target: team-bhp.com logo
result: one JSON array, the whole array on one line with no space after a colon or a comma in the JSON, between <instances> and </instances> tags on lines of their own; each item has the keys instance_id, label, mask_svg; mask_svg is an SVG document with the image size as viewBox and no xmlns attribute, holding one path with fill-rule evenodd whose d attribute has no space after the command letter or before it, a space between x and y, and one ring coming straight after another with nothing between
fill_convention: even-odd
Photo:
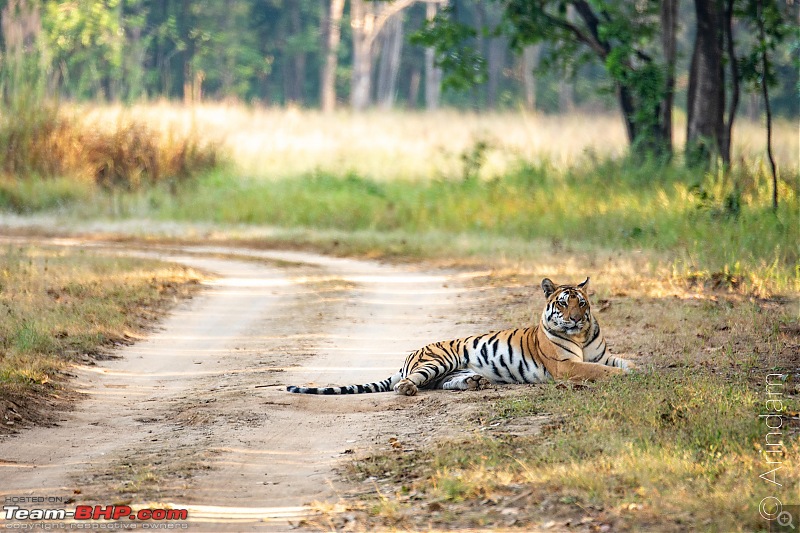
<instances>
[{"instance_id":1,"label":"team-bhp.com logo","mask_svg":"<svg viewBox=\"0 0 800 533\"><path fill-rule=\"evenodd\" d=\"M3 510L3 516L6 521L40 521L44 522L74 520L78 529L85 529L81 525L90 526L90 521L107 520L119 521L125 519L142 522L142 529L160 529L170 522L187 520L189 512L185 509L153 509L147 508L135 510L131 507L126 505L93 506L87 505L78 505L74 510L67 510L63 508L47 509L38 507L32 508L23 508L18 505L4 505ZM17 524L5 524L6 529L18 529L21 524L17 522ZM149 520L156 522L148 524Z\"/></svg>"}]
</instances>

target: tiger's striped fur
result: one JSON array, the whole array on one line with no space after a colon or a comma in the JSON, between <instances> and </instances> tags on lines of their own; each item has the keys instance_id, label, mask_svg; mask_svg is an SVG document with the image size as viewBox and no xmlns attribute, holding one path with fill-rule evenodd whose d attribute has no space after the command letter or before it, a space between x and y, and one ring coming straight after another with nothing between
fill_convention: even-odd
<instances>
[{"instance_id":1,"label":"tiger's striped fur","mask_svg":"<svg viewBox=\"0 0 800 533\"><path fill-rule=\"evenodd\" d=\"M592 314L587 294L588 278L579 285L556 285L546 277L541 285L547 299L539 325L532 327L506 330L429 344L410 354L398 372L382 381L359 385L317 388L289 386L287 392L311 394L351 394L395 391L404 395L415 395L420 388L434 389L469 390L482 389L492 384L541 383L553 378L577 381L601 379L633 369L633 363L609 354L598 323Z\"/></svg>"}]
</instances>

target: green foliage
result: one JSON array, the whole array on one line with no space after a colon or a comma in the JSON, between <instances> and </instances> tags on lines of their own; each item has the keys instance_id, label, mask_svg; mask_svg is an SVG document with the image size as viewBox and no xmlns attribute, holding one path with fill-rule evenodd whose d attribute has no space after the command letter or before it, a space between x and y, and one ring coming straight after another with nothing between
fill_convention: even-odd
<instances>
[{"instance_id":1,"label":"green foliage","mask_svg":"<svg viewBox=\"0 0 800 533\"><path fill-rule=\"evenodd\" d=\"M326 3L315 0L242 0L153 2L144 0L29 1L9 0L2 4L17 14L28 4L37 14L27 28L41 33L42 38L25 54L28 71L21 91L12 90L5 76L6 93L28 98L35 88L76 100L102 99L129 102L150 98L187 99L234 99L278 105L291 102L314 106L317 102L325 39ZM494 54L495 68L488 69L487 51L508 37L517 49L529 43L542 43L540 69L536 77L537 110L558 111L556 89L566 76L575 89L576 103L589 102L593 108L614 109L604 96L619 83L629 84L638 111L631 117L645 136L655 115L646 113L662 83L658 30L658 1L630 2L556 0L483 2L458 0L431 23L426 21L424 3L415 3L402 11L405 31L412 35L411 46L403 46L398 80L419 80L426 46L436 47L439 63L446 71L443 82L449 88L442 100L448 105L476 107L516 107L524 99L518 60L510 54ZM781 82L775 92L776 111L796 113L797 55L789 51L798 41L784 21L792 20L793 6L765 1L768 37L774 68L770 77ZM347 10L341 23L341 41L338 51L337 93L343 102L347 97L351 67L352 30ZM411 108L420 105L418 84L401 82L396 87L398 100L406 98ZM747 23L755 0L736 0L737 18ZM689 56L691 30L679 32L678 55ZM597 15L597 26L587 25L574 7L585 6ZM737 44L752 45L750 36L738 31ZM752 72L756 66L743 55L742 72ZM779 26L795 37L781 40L776 32ZM381 34L375 40L376 61L380 56ZM682 9L683 25L687 26L689 9ZM776 13L784 20L780 25L770 22ZM38 85L30 82L32 73L39 77ZM490 69L493 83L487 84ZM494 90L490 100L488 86Z\"/></svg>"},{"instance_id":2,"label":"green foliage","mask_svg":"<svg viewBox=\"0 0 800 533\"><path fill-rule=\"evenodd\" d=\"M477 33L475 29L463 23L456 21L454 17L454 8L450 6L437 13L433 19L426 21L423 29L411 36L410 42L416 45L433 48L436 55L435 65L443 69L444 73L442 84L443 88L458 91L464 91L487 80L486 61L476 49L474 43Z\"/></svg>"},{"instance_id":3,"label":"green foliage","mask_svg":"<svg viewBox=\"0 0 800 533\"><path fill-rule=\"evenodd\" d=\"M638 150L658 154L668 152L671 141L664 138L661 108L667 92L665 66L658 58L659 1L628 3L598 1L590 3L559 0L507 0L503 2L505 23L499 28L510 37L512 46L519 49L528 44L547 43L541 63L542 67L570 73L593 61L602 64L620 94L621 107L631 135L630 141ZM457 50L476 33L453 20L452 11L444 13L425 29L425 44L436 47L440 63L447 71L451 86L461 90L474 84L471 66L476 63L473 54L452 54L451 50Z\"/></svg>"},{"instance_id":4,"label":"green foliage","mask_svg":"<svg viewBox=\"0 0 800 533\"><path fill-rule=\"evenodd\" d=\"M738 58L738 66L741 79L753 90L758 91L763 78L769 86L776 86L778 82L775 69L771 67L771 62L767 62L765 72L762 63L763 55L774 56L779 47L793 34L795 47L800 40L800 29L792 23L792 18L797 16L797 12L786 12L789 8L788 4L782 9L779 2L771 2L760 0L741 0L735 4L735 15L747 25L749 34L756 36L752 43ZM765 35L763 41L759 34L759 21L763 23Z\"/></svg>"},{"instance_id":5,"label":"green foliage","mask_svg":"<svg viewBox=\"0 0 800 533\"><path fill-rule=\"evenodd\" d=\"M117 96L122 82L126 42L124 28L129 22L122 15L124 0L90 0L68 5L56 0L47 0L44 4L43 26L55 64L60 66L59 73L74 89L76 96L84 98L97 95L113 98Z\"/></svg>"}]
</instances>

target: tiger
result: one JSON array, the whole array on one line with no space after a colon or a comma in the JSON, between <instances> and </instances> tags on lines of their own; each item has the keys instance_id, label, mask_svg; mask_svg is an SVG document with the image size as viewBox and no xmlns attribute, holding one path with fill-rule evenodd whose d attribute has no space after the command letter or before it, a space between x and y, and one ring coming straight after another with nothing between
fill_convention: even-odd
<instances>
[{"instance_id":1,"label":"tiger","mask_svg":"<svg viewBox=\"0 0 800 533\"><path fill-rule=\"evenodd\" d=\"M542 383L555 379L566 379L574 382L595 381L634 370L634 364L630 361L610 354L598 322L592 314L588 294L589 277L579 285L557 285L547 277L542 280L541 287L547 300L538 324L532 327L509 329L447 341L431 343L409 354L400 370L382 381L358 385L319 387L287 386L287 392L294 393L331 395L388 392L392 390L401 395L413 396L421 389L480 390L497 384Z\"/></svg>"}]
</instances>

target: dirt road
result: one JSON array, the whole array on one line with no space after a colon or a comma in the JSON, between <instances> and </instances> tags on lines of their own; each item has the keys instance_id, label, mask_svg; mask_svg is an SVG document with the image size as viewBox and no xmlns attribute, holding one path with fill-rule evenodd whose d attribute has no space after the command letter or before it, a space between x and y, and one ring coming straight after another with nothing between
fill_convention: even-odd
<instances>
[{"instance_id":1,"label":"dirt road","mask_svg":"<svg viewBox=\"0 0 800 533\"><path fill-rule=\"evenodd\" d=\"M55 428L37 428L0 441L0 497L62 497L78 503L150 505L189 509L189 524L197 530L285 530L309 513L308 504L315 501L337 502L340 492L354 488L338 481L333 468L348 455L392 437L404 441L425 438L436 422L414 418L420 403L441 401L448 393L440 391L409 398L389 393L338 397L295 395L284 392L286 384L337 384L360 383L382 379L398 369L406 353L423 344L473 332L473 326L458 325L459 276L427 273L373 262L331 258L301 252L270 252L192 247L138 251L103 244L102 249L110 253L144 254L202 269L217 276L197 298L181 304L151 337L119 351L120 358L77 369L76 387L87 395ZM91 246L77 241L58 241L60 245Z\"/></svg>"}]
</instances>

